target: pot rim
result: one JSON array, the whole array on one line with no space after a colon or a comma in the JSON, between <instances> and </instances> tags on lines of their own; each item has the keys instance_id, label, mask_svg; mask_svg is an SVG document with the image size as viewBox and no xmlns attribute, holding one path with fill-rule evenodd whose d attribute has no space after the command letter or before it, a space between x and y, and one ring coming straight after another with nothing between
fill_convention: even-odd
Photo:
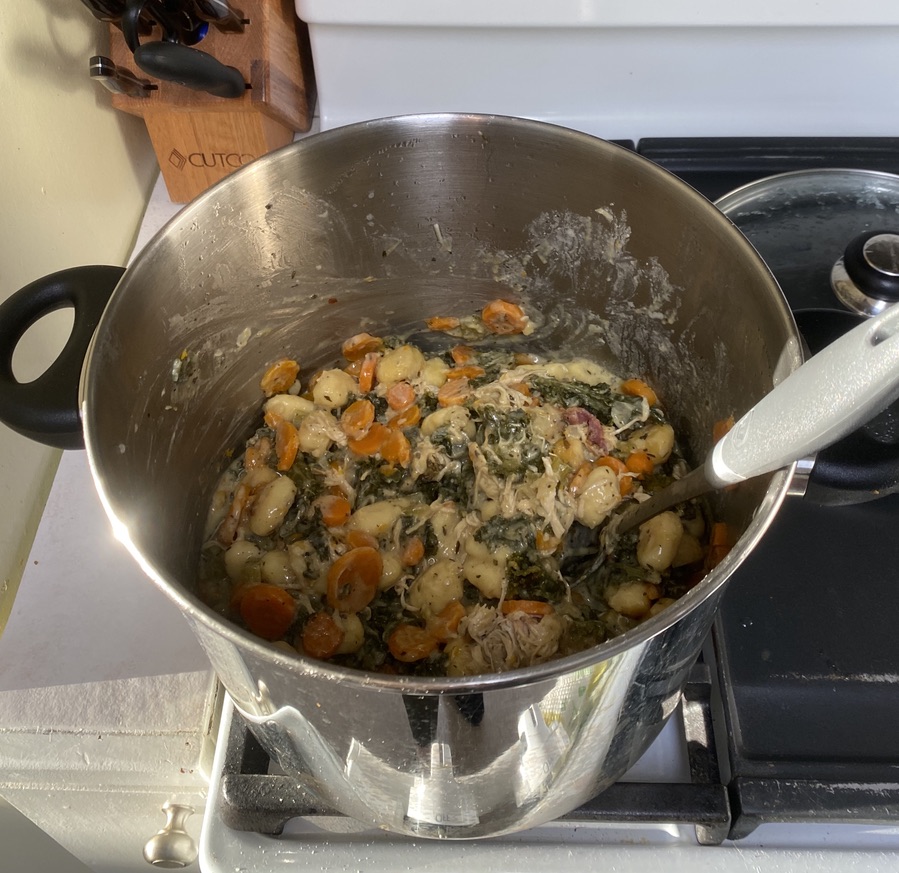
<instances>
[{"instance_id":1,"label":"pot rim","mask_svg":"<svg viewBox=\"0 0 899 873\"><path fill-rule=\"evenodd\" d=\"M95 486L116 538L122 543L145 573L184 613L189 621L201 623L229 642L259 658L309 675L362 687L422 695L457 694L527 685L595 666L643 643L664 632L722 587L759 541L773 520L787 493L795 465L772 474L766 491L748 526L725 558L701 582L664 611L627 632L581 652L539 664L503 672L460 677L390 676L331 664L297 655L288 655L214 612L182 583L159 571L132 540L126 524L117 516L102 477L102 447L96 444L90 423L86 386L92 363L94 345L107 319L104 313L86 356L79 391L79 404L84 425L85 446ZM180 226L189 226L205 203L218 197L235 179L257 172L259 164L288 159L290 155L308 148L323 148L347 135L347 131L384 128L415 124L423 126L462 120L478 125L502 124L533 131L544 130L559 142L570 141L620 153L620 160L640 163L648 173L662 177L730 236L741 239L745 255L768 278L772 291L778 292L783 313L798 347L799 334L788 305L771 271L734 224L717 207L683 180L631 150L583 132L546 122L495 114L444 112L390 116L353 123L317 133L294 142L234 172L185 206L154 235L128 268L114 293L114 297L130 284L131 277Z\"/></svg>"}]
</instances>

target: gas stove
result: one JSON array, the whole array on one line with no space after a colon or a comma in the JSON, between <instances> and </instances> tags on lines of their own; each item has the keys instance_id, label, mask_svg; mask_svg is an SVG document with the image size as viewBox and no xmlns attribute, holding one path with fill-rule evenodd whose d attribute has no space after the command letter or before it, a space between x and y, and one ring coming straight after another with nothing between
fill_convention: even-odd
<instances>
[{"instance_id":1,"label":"gas stove","mask_svg":"<svg viewBox=\"0 0 899 873\"><path fill-rule=\"evenodd\" d=\"M229 704L224 706L200 849L203 870L258 869L260 857L296 869L396 869L411 857L440 867L467 862L493 869L514 869L517 863L564 863L571 871L596 869L597 864L664 865L667 870L716 870L736 857L779 870L841 869L884 869L899 859L899 739L893 727L899 722L899 653L892 641L895 552L887 532L899 518L899 494L852 506L821 506L797 497L788 500L765 539L733 577L711 635L675 715L638 764L615 785L561 820L526 832L465 845L410 840L369 829L326 808L272 764ZM678 174L711 200L746 183L775 174L835 166L899 173L899 138L677 138L619 142ZM783 288L793 308L841 308L826 283L811 290L807 281L792 289L788 280Z\"/></svg>"}]
</instances>

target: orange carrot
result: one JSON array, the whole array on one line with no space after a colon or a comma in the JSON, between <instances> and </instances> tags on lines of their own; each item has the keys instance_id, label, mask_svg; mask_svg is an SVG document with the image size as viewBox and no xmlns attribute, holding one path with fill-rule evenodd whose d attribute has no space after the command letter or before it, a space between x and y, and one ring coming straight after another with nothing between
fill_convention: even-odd
<instances>
[{"instance_id":1,"label":"orange carrot","mask_svg":"<svg viewBox=\"0 0 899 873\"><path fill-rule=\"evenodd\" d=\"M421 409L416 403L409 407L387 421L388 427L402 430L403 429L417 425L421 418Z\"/></svg>"},{"instance_id":2,"label":"orange carrot","mask_svg":"<svg viewBox=\"0 0 899 873\"><path fill-rule=\"evenodd\" d=\"M373 388L377 364L380 358L378 354L373 352L365 355L363 359L358 378L361 393L368 393Z\"/></svg>"},{"instance_id":3,"label":"orange carrot","mask_svg":"<svg viewBox=\"0 0 899 873\"><path fill-rule=\"evenodd\" d=\"M349 404L340 416L340 427L349 439L356 440L362 439L368 432L375 419L375 408L371 401L364 399L359 399Z\"/></svg>"},{"instance_id":4,"label":"orange carrot","mask_svg":"<svg viewBox=\"0 0 899 873\"><path fill-rule=\"evenodd\" d=\"M485 369L476 365L466 365L449 369L446 373L447 380L453 380L463 378L470 379L479 377L485 375Z\"/></svg>"},{"instance_id":5,"label":"orange carrot","mask_svg":"<svg viewBox=\"0 0 899 873\"><path fill-rule=\"evenodd\" d=\"M351 337L342 344L342 352L344 357L349 361L354 361L365 357L367 354L379 351L383 348L383 340L364 332Z\"/></svg>"},{"instance_id":6,"label":"orange carrot","mask_svg":"<svg viewBox=\"0 0 899 873\"><path fill-rule=\"evenodd\" d=\"M387 437L381 446L380 451L382 457L386 462L398 464L404 468L408 465L411 458L411 444L401 429L389 429Z\"/></svg>"},{"instance_id":7,"label":"orange carrot","mask_svg":"<svg viewBox=\"0 0 899 873\"><path fill-rule=\"evenodd\" d=\"M423 559L425 551L423 541L417 536L412 536L406 543L401 553L401 564L407 567L411 567L416 565Z\"/></svg>"},{"instance_id":8,"label":"orange carrot","mask_svg":"<svg viewBox=\"0 0 899 873\"><path fill-rule=\"evenodd\" d=\"M230 546L236 538L238 529L244 517L251 495L251 491L248 485L241 483L235 490L231 505L226 516L221 523L216 534L216 538L219 543L226 547Z\"/></svg>"},{"instance_id":9,"label":"orange carrot","mask_svg":"<svg viewBox=\"0 0 899 873\"><path fill-rule=\"evenodd\" d=\"M629 494L633 488L633 484L630 476L622 475L628 472L627 468L624 462L612 456L607 455L598 459L593 463L597 467L607 467L614 471L619 478L619 491L622 496Z\"/></svg>"},{"instance_id":10,"label":"orange carrot","mask_svg":"<svg viewBox=\"0 0 899 873\"><path fill-rule=\"evenodd\" d=\"M377 592L383 566L381 555L376 549L368 546L363 546L349 550L333 562L328 573L327 601L331 607L342 613L356 613L369 604Z\"/></svg>"},{"instance_id":11,"label":"orange carrot","mask_svg":"<svg viewBox=\"0 0 899 873\"><path fill-rule=\"evenodd\" d=\"M428 630L438 642L446 642L456 634L460 623L466 614L465 606L458 600L452 600L432 619L428 623Z\"/></svg>"},{"instance_id":12,"label":"orange carrot","mask_svg":"<svg viewBox=\"0 0 899 873\"><path fill-rule=\"evenodd\" d=\"M346 543L351 549L357 548L362 546L366 546L377 549L379 544L377 538L370 534L359 530L352 529L347 532L345 537Z\"/></svg>"},{"instance_id":13,"label":"orange carrot","mask_svg":"<svg viewBox=\"0 0 899 873\"><path fill-rule=\"evenodd\" d=\"M481 318L490 332L500 335L517 334L523 332L527 325L527 319L522 308L516 304L500 299L496 299L483 308Z\"/></svg>"},{"instance_id":14,"label":"orange carrot","mask_svg":"<svg viewBox=\"0 0 899 873\"><path fill-rule=\"evenodd\" d=\"M460 344L452 348L450 353L453 360L456 365L464 365L471 361L475 354L474 349L469 346Z\"/></svg>"},{"instance_id":15,"label":"orange carrot","mask_svg":"<svg viewBox=\"0 0 899 873\"><path fill-rule=\"evenodd\" d=\"M722 522L717 522L712 525L710 533L709 544L705 563L707 570L711 570L721 562L728 553L732 545L730 529L726 523Z\"/></svg>"},{"instance_id":16,"label":"orange carrot","mask_svg":"<svg viewBox=\"0 0 899 873\"><path fill-rule=\"evenodd\" d=\"M393 384L389 389L386 396L388 405L391 409L400 412L408 408L414 404L416 399L416 395L412 386L408 382L400 381Z\"/></svg>"},{"instance_id":17,"label":"orange carrot","mask_svg":"<svg viewBox=\"0 0 899 873\"><path fill-rule=\"evenodd\" d=\"M291 422L282 419L277 422L275 429L275 449L277 457L277 469L282 472L290 469L293 465L299 451L299 431Z\"/></svg>"},{"instance_id":18,"label":"orange carrot","mask_svg":"<svg viewBox=\"0 0 899 873\"><path fill-rule=\"evenodd\" d=\"M247 447L244 456L244 467L248 470L267 465L273 450L272 442L268 437L264 436L258 439Z\"/></svg>"},{"instance_id":19,"label":"orange carrot","mask_svg":"<svg viewBox=\"0 0 899 873\"><path fill-rule=\"evenodd\" d=\"M425 629L416 625L406 624L399 624L389 636L387 643L390 653L396 660L406 663L411 663L424 659L436 649L437 641L432 634Z\"/></svg>"},{"instance_id":20,"label":"orange carrot","mask_svg":"<svg viewBox=\"0 0 899 873\"><path fill-rule=\"evenodd\" d=\"M247 628L256 635L271 641L281 638L293 622L296 611L296 605L291 595L285 590L275 585L262 583L248 588L240 599L240 614Z\"/></svg>"},{"instance_id":21,"label":"orange carrot","mask_svg":"<svg viewBox=\"0 0 899 873\"><path fill-rule=\"evenodd\" d=\"M437 397L439 406L446 407L464 404L469 394L469 381L465 377L446 381L438 390Z\"/></svg>"},{"instance_id":22,"label":"orange carrot","mask_svg":"<svg viewBox=\"0 0 899 873\"><path fill-rule=\"evenodd\" d=\"M635 450L629 454L625 461L625 465L628 471L632 473L639 479L652 474L655 466L651 456L646 452L642 450Z\"/></svg>"},{"instance_id":23,"label":"orange carrot","mask_svg":"<svg viewBox=\"0 0 899 873\"><path fill-rule=\"evenodd\" d=\"M506 600L502 602L501 611L505 614L509 614L518 611L534 616L543 616L548 615L554 612L553 606L549 603L541 601L527 600Z\"/></svg>"},{"instance_id":24,"label":"orange carrot","mask_svg":"<svg viewBox=\"0 0 899 873\"><path fill-rule=\"evenodd\" d=\"M561 539L551 535L547 534L542 531L537 531L535 535L535 543L537 550L545 552L555 552L561 544Z\"/></svg>"},{"instance_id":25,"label":"orange carrot","mask_svg":"<svg viewBox=\"0 0 899 873\"><path fill-rule=\"evenodd\" d=\"M437 316L426 319L426 325L430 330L439 331L448 331L459 327L460 321L457 317L446 317Z\"/></svg>"},{"instance_id":26,"label":"orange carrot","mask_svg":"<svg viewBox=\"0 0 899 873\"><path fill-rule=\"evenodd\" d=\"M304 652L311 657L319 659L327 659L335 655L343 640L346 632L339 627L332 617L325 612L318 612L311 616L304 626L301 639Z\"/></svg>"},{"instance_id":27,"label":"orange carrot","mask_svg":"<svg viewBox=\"0 0 899 873\"><path fill-rule=\"evenodd\" d=\"M295 360L287 359L281 359L270 366L263 376L260 385L266 397L286 392L295 382L300 369L298 364Z\"/></svg>"},{"instance_id":28,"label":"orange carrot","mask_svg":"<svg viewBox=\"0 0 899 873\"><path fill-rule=\"evenodd\" d=\"M650 406L654 406L658 405L658 399L656 394L648 384L639 379L630 379L623 382L620 387L620 393L630 396L639 396L644 398Z\"/></svg>"},{"instance_id":29,"label":"orange carrot","mask_svg":"<svg viewBox=\"0 0 899 873\"><path fill-rule=\"evenodd\" d=\"M317 500L316 504L319 508L324 523L328 528L337 527L341 527L345 525L348 519L352 509L350 504L346 497L341 495L324 495Z\"/></svg>"},{"instance_id":30,"label":"orange carrot","mask_svg":"<svg viewBox=\"0 0 899 873\"><path fill-rule=\"evenodd\" d=\"M713 442L717 443L721 439L732 429L735 423L733 415L732 415L727 418L715 422L713 426Z\"/></svg>"},{"instance_id":31,"label":"orange carrot","mask_svg":"<svg viewBox=\"0 0 899 873\"><path fill-rule=\"evenodd\" d=\"M385 426L378 422L374 422L365 435L359 439L348 439L348 448L355 454L363 456L370 456L375 454L380 451L384 443L391 431Z\"/></svg>"},{"instance_id":32,"label":"orange carrot","mask_svg":"<svg viewBox=\"0 0 899 873\"><path fill-rule=\"evenodd\" d=\"M582 489L588 475L593 470L594 466L591 462L587 461L579 466L569 481L568 488L573 495L577 495Z\"/></svg>"}]
</instances>

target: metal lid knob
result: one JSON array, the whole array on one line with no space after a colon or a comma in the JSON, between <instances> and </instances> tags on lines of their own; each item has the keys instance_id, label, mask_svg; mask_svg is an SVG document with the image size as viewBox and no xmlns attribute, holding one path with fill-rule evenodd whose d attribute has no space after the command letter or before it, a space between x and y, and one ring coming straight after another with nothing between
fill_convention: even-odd
<instances>
[{"instance_id":1,"label":"metal lid knob","mask_svg":"<svg viewBox=\"0 0 899 873\"><path fill-rule=\"evenodd\" d=\"M833 267L831 274L831 284L836 295L845 306L861 315L874 316L899 300L899 232L876 230L858 236L849 243L844 254Z\"/></svg>"},{"instance_id":2,"label":"metal lid knob","mask_svg":"<svg viewBox=\"0 0 899 873\"><path fill-rule=\"evenodd\" d=\"M188 818L195 811L191 806L167 802L161 807L166 816L166 825L145 844L143 852L145 860L153 866L170 869L187 867L197 858L198 852L197 845L184 826Z\"/></svg>"}]
</instances>

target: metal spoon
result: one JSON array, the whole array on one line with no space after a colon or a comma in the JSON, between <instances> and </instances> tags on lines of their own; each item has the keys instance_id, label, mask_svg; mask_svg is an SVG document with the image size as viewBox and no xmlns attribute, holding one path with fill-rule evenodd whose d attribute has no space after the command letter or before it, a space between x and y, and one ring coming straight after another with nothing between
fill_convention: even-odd
<instances>
[{"instance_id":1,"label":"metal spoon","mask_svg":"<svg viewBox=\"0 0 899 873\"><path fill-rule=\"evenodd\" d=\"M868 421L899 397L899 305L894 305L875 318L861 324L829 345L793 372L747 412L713 448L703 465L621 515L617 528L619 534L631 530L667 508L711 491L780 469L834 443Z\"/></svg>"}]
</instances>

